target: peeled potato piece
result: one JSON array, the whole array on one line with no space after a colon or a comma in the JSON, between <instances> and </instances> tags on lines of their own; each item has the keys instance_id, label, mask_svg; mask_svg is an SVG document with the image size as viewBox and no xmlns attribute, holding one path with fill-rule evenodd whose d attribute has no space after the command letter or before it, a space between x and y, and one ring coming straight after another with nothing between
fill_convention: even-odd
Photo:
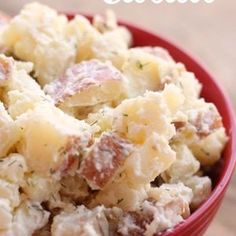
<instances>
[{"instance_id":1,"label":"peeled potato piece","mask_svg":"<svg viewBox=\"0 0 236 236\"><path fill-rule=\"evenodd\" d=\"M21 130L23 136L21 142L17 145L19 153L25 156L29 169L43 174L46 176L49 174L59 173L59 176L64 173L66 174L71 170L76 168L80 159L80 156L87 146L89 146L92 139L92 132L89 126L85 122L77 120L74 118L64 113L59 109L51 105L45 104L41 104L34 109L20 116L16 121Z\"/></svg>"},{"instance_id":2,"label":"peeled potato piece","mask_svg":"<svg viewBox=\"0 0 236 236\"><path fill-rule=\"evenodd\" d=\"M0 141L1 139L0 146L0 158L6 156L10 150L12 148L13 148L17 141L19 141L21 135L20 134L20 129L9 115L5 109L4 105L0 101Z\"/></svg>"},{"instance_id":3,"label":"peeled potato piece","mask_svg":"<svg viewBox=\"0 0 236 236\"><path fill-rule=\"evenodd\" d=\"M127 179L132 186L141 186L149 183L155 179L159 175L167 169L173 164L176 158L176 155L169 145L167 140L162 136L161 136L156 133L150 134L150 136L143 145L138 146L134 152L127 159L125 163L124 170Z\"/></svg>"},{"instance_id":4,"label":"peeled potato piece","mask_svg":"<svg viewBox=\"0 0 236 236\"><path fill-rule=\"evenodd\" d=\"M168 141L175 133L174 127L171 123L171 119L170 112L167 105L165 100L162 94L153 92L146 92L144 96L140 96L135 98L125 100L115 108L113 113L114 119L112 128L117 132L125 136L129 140L136 144L143 144L150 135L154 132L158 133L161 136L165 137Z\"/></svg>"},{"instance_id":5,"label":"peeled potato piece","mask_svg":"<svg viewBox=\"0 0 236 236\"><path fill-rule=\"evenodd\" d=\"M20 13L11 20L2 33L2 40L6 48L18 58L21 60L33 62L35 75L42 86L54 80L64 72L64 70L74 62L76 54L76 48L73 40L69 39L66 34L66 30L68 25L68 19L63 15L58 14L55 10L38 3L30 3L23 8Z\"/></svg>"},{"instance_id":6,"label":"peeled potato piece","mask_svg":"<svg viewBox=\"0 0 236 236\"><path fill-rule=\"evenodd\" d=\"M136 49L139 49L154 56L158 58L160 58L168 62L174 62L174 60L171 56L167 50L161 47L151 47L146 46L142 47L136 47Z\"/></svg>"},{"instance_id":7,"label":"peeled potato piece","mask_svg":"<svg viewBox=\"0 0 236 236\"><path fill-rule=\"evenodd\" d=\"M75 236L82 235L86 236L89 235L104 236L108 236L109 234L109 227L107 219L104 213L104 207L100 206L95 208L91 210L86 208L86 207L82 205L77 207L77 209L70 213L64 212L60 214L55 217L54 218L51 230L52 236Z\"/></svg>"},{"instance_id":8,"label":"peeled potato piece","mask_svg":"<svg viewBox=\"0 0 236 236\"><path fill-rule=\"evenodd\" d=\"M38 104L44 102L53 103L49 96L46 96L45 94L38 84L29 74L33 69L33 64L29 62L22 62L14 60L12 57L7 57L3 55L0 55L0 87L2 87L2 95L4 102L8 108L8 112L14 120L18 116L33 108Z\"/></svg>"}]
</instances>

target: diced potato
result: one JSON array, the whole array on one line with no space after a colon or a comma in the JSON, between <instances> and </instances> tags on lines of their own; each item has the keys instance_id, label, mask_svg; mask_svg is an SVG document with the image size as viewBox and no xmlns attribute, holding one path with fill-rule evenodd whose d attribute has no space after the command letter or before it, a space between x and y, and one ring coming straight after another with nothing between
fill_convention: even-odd
<instances>
[{"instance_id":1,"label":"diced potato","mask_svg":"<svg viewBox=\"0 0 236 236\"><path fill-rule=\"evenodd\" d=\"M25 201L16 209L13 221L13 224L10 235L20 235L29 236L33 235L34 232L39 229L46 225L48 222L50 213L44 210L41 206L41 205L36 202Z\"/></svg>"},{"instance_id":2,"label":"diced potato","mask_svg":"<svg viewBox=\"0 0 236 236\"><path fill-rule=\"evenodd\" d=\"M170 177L171 181L179 180L183 178L187 178L190 177L196 173L200 168L200 164L198 160L194 157L190 149L185 145L179 144L181 145L176 145L172 147L176 152L176 159L170 167L166 172L166 174Z\"/></svg>"},{"instance_id":3,"label":"diced potato","mask_svg":"<svg viewBox=\"0 0 236 236\"><path fill-rule=\"evenodd\" d=\"M179 88L173 84L167 84L164 89L162 93L167 104L169 109L174 117L176 116L184 104L185 100L185 98L180 88Z\"/></svg>"},{"instance_id":4,"label":"diced potato","mask_svg":"<svg viewBox=\"0 0 236 236\"><path fill-rule=\"evenodd\" d=\"M222 127L223 126L222 121L222 119L214 104L210 103L207 103L203 100L199 100L192 104L192 108L188 109L187 109L186 113L188 117L189 123L194 126L195 129L197 134L200 138L205 137L212 133L212 131L213 131Z\"/></svg>"},{"instance_id":5,"label":"diced potato","mask_svg":"<svg viewBox=\"0 0 236 236\"><path fill-rule=\"evenodd\" d=\"M212 186L211 180L210 178L206 176L202 177L197 176L193 176L182 181L188 187L192 189L193 193L193 198L191 202L191 206L193 209L197 209L210 195L211 194Z\"/></svg>"},{"instance_id":6,"label":"diced potato","mask_svg":"<svg viewBox=\"0 0 236 236\"><path fill-rule=\"evenodd\" d=\"M225 133L225 129L223 127L216 130L206 137L198 141L199 142L192 143L190 147L192 151L195 156L199 161L201 165L205 165L209 166L213 165L220 159L221 155L226 143L227 143L228 139Z\"/></svg>"},{"instance_id":7,"label":"diced potato","mask_svg":"<svg viewBox=\"0 0 236 236\"><path fill-rule=\"evenodd\" d=\"M103 189L106 185L110 183L121 170L125 161L125 160L132 150L132 146L127 140L123 139L114 133L111 132L102 134L98 141L92 146L87 154L84 158L80 166L79 173L83 178L85 178L88 184L91 188L95 190L99 189Z\"/></svg>"},{"instance_id":8,"label":"diced potato","mask_svg":"<svg viewBox=\"0 0 236 236\"><path fill-rule=\"evenodd\" d=\"M99 59L100 60L104 62L109 61L111 61L114 66L119 69L121 69L128 57L128 45L126 41L125 42L124 37L123 35L127 33L128 35L128 31L124 28L121 28L116 30L107 32L102 35L101 35L95 39L92 45L93 58Z\"/></svg>"},{"instance_id":9,"label":"diced potato","mask_svg":"<svg viewBox=\"0 0 236 236\"><path fill-rule=\"evenodd\" d=\"M149 136L144 144L137 148L125 162L124 170L127 180L134 186L141 186L145 184L149 184L152 181L159 175L163 172L168 169L175 160L176 156L175 152L172 150L168 143L168 140L161 136L156 133L152 133L154 134L149 134Z\"/></svg>"},{"instance_id":10,"label":"diced potato","mask_svg":"<svg viewBox=\"0 0 236 236\"><path fill-rule=\"evenodd\" d=\"M80 15L76 15L69 23L67 27L67 34L71 37L73 37L76 42L77 46L76 58L76 62L81 62L85 60L93 59L92 44L96 38L100 36L100 33L90 24L89 20L85 18L86 17Z\"/></svg>"},{"instance_id":11,"label":"diced potato","mask_svg":"<svg viewBox=\"0 0 236 236\"><path fill-rule=\"evenodd\" d=\"M174 62L174 60L171 56L167 50L161 47L151 47L146 46L142 47L138 47L134 48L137 49L142 50L142 51L150 54L158 58L162 58L160 59L164 60L168 62Z\"/></svg>"},{"instance_id":12,"label":"diced potato","mask_svg":"<svg viewBox=\"0 0 236 236\"><path fill-rule=\"evenodd\" d=\"M4 73L5 76L4 83L0 84L0 86L4 86L3 95L4 101L8 108L9 113L14 119L18 116L30 109L34 107L39 103L43 102L47 102L52 103L51 97L46 96L37 83L28 73L32 72L33 64L31 63L22 62L14 61L11 57L6 57L2 55L0 58L0 66L2 65L8 64L8 73L6 70Z\"/></svg>"},{"instance_id":13,"label":"diced potato","mask_svg":"<svg viewBox=\"0 0 236 236\"><path fill-rule=\"evenodd\" d=\"M5 109L4 105L0 102L0 141L1 139L0 146L0 158L6 156L10 150L16 143L20 138L20 130L19 128L9 115Z\"/></svg>"},{"instance_id":14,"label":"diced potato","mask_svg":"<svg viewBox=\"0 0 236 236\"><path fill-rule=\"evenodd\" d=\"M93 106L102 103L120 100L125 94L124 81L125 79L121 73L109 63L103 63L96 60L91 60L89 61L85 61L72 67L68 69L62 77L45 87L45 92L52 97L56 104L62 103L63 106L73 107L88 106Z\"/></svg>"},{"instance_id":15,"label":"diced potato","mask_svg":"<svg viewBox=\"0 0 236 236\"><path fill-rule=\"evenodd\" d=\"M60 183L61 187L60 190L60 194L63 199L68 199L66 200L74 202L72 201L80 202L84 200L91 195L90 189L86 181L78 174L77 174L73 176L66 176L61 179Z\"/></svg>"},{"instance_id":16,"label":"diced potato","mask_svg":"<svg viewBox=\"0 0 236 236\"><path fill-rule=\"evenodd\" d=\"M119 69L121 69L128 56L128 48L131 44L132 40L132 36L130 32L126 28L122 26L118 26L116 17L113 11L107 9L105 16L95 15L93 22L94 27L101 33L99 37L96 37L92 45L93 57L103 61L107 61L110 60L114 66L115 66Z\"/></svg>"},{"instance_id":17,"label":"diced potato","mask_svg":"<svg viewBox=\"0 0 236 236\"><path fill-rule=\"evenodd\" d=\"M104 207L100 206L95 208L96 209L90 210L88 209L82 205L78 207L77 207L76 211L74 211L70 213L63 212L55 217L54 218L51 230L52 236L75 236L82 235L87 236L91 235L102 236L108 236L109 234L109 227L108 222L104 213Z\"/></svg>"},{"instance_id":18,"label":"diced potato","mask_svg":"<svg viewBox=\"0 0 236 236\"><path fill-rule=\"evenodd\" d=\"M114 109L114 115L113 130L117 131L126 137L133 142L139 144L143 144L150 135L155 132L164 137L168 140L175 134L175 128L171 123L171 119L170 112L161 93L153 92L148 92L142 97L138 97L131 99L126 99L119 105Z\"/></svg>"},{"instance_id":19,"label":"diced potato","mask_svg":"<svg viewBox=\"0 0 236 236\"><path fill-rule=\"evenodd\" d=\"M13 68L14 61L13 58L7 58L5 55L1 54L0 55L0 87L4 87L7 84L12 72Z\"/></svg>"},{"instance_id":20,"label":"diced potato","mask_svg":"<svg viewBox=\"0 0 236 236\"><path fill-rule=\"evenodd\" d=\"M86 120L87 123L93 126L96 126L98 134L99 133L101 133L105 131L111 130L112 128L113 118L114 120L113 113L114 109L107 106L104 107L97 111L99 112L91 113L90 112Z\"/></svg>"},{"instance_id":21,"label":"diced potato","mask_svg":"<svg viewBox=\"0 0 236 236\"><path fill-rule=\"evenodd\" d=\"M75 59L76 50L73 41L67 38L66 33L66 28L68 24L68 20L64 15L60 15L54 10L38 3L30 3L23 8L19 15L13 18L2 34L4 44L9 48L11 52L21 60L30 61L34 63L34 68L35 74L40 84L43 85L50 82L55 79L66 70L65 69L72 64Z\"/></svg>"},{"instance_id":22,"label":"diced potato","mask_svg":"<svg viewBox=\"0 0 236 236\"><path fill-rule=\"evenodd\" d=\"M220 157L224 147L228 139L222 124L222 119L214 104L205 102L202 98L197 100L192 100L192 103L184 107L183 112L188 116L188 121L177 129L177 134L172 141L175 143L182 143L186 144L190 148L194 155L200 162L203 165L213 165Z\"/></svg>"},{"instance_id":23,"label":"diced potato","mask_svg":"<svg viewBox=\"0 0 236 236\"><path fill-rule=\"evenodd\" d=\"M92 132L89 126L84 122L67 115L57 108L49 104L41 104L32 110L20 116L16 121L19 127L21 127L23 137L21 141L18 145L18 150L26 159L27 164L30 170L36 171L45 175L56 173L61 174L76 170L80 157L87 146L89 146L92 140Z\"/></svg>"},{"instance_id":24,"label":"diced potato","mask_svg":"<svg viewBox=\"0 0 236 236\"><path fill-rule=\"evenodd\" d=\"M25 184L22 187L23 192L26 194L31 201L37 202L41 203L42 202L48 201L53 194L55 194L56 195L59 190L60 186L60 184L54 178L50 178L38 175L34 173L31 174L26 176L25 180Z\"/></svg>"},{"instance_id":25,"label":"diced potato","mask_svg":"<svg viewBox=\"0 0 236 236\"><path fill-rule=\"evenodd\" d=\"M0 178L16 184L21 185L24 181L24 174L27 170L27 168L24 157L19 154L15 153L14 153L12 154L11 154L7 157L3 159L0 159Z\"/></svg>"},{"instance_id":26,"label":"diced potato","mask_svg":"<svg viewBox=\"0 0 236 236\"><path fill-rule=\"evenodd\" d=\"M42 95L36 94L32 91L19 91L15 90L13 91L9 91L7 94L8 98L7 96L8 102L7 100L8 107L8 111L11 116L13 119L17 119L17 117L26 112L29 110L33 109L35 107L40 103L51 103L52 105L52 101L47 97L43 94Z\"/></svg>"},{"instance_id":27,"label":"diced potato","mask_svg":"<svg viewBox=\"0 0 236 236\"><path fill-rule=\"evenodd\" d=\"M148 198L147 192L148 186L143 185L136 188L130 184L129 183L125 178L125 175L121 174L121 177L120 177L100 191L98 193L91 202L89 206L94 207L98 205L103 205L106 207L112 207L116 206L126 211L134 211L138 209L143 201Z\"/></svg>"},{"instance_id":28,"label":"diced potato","mask_svg":"<svg viewBox=\"0 0 236 236\"><path fill-rule=\"evenodd\" d=\"M168 204L172 202L173 200L177 200L178 198L182 199L182 201L186 203L188 208L188 206L191 202L193 197L193 193L191 188L187 187L182 183L179 183L175 184L162 184L160 187L150 188L148 192L148 196L152 199L154 199L160 203L161 204ZM188 210L186 211L189 215L189 207Z\"/></svg>"},{"instance_id":29,"label":"diced potato","mask_svg":"<svg viewBox=\"0 0 236 236\"><path fill-rule=\"evenodd\" d=\"M104 20L101 16L95 16L93 23L95 27L84 17L78 14L69 24L67 28L68 35L75 38L77 45L77 56L76 61L81 62L85 60L89 60L95 58L104 61L110 60L117 68L121 68L123 63L126 58L126 51L128 47L131 43L132 38L130 33L125 27L119 26L117 24L116 18L112 12L109 10Z\"/></svg>"},{"instance_id":30,"label":"diced potato","mask_svg":"<svg viewBox=\"0 0 236 236\"><path fill-rule=\"evenodd\" d=\"M0 226L0 234L1 236L1 231L7 230L11 228L12 226L12 220L13 218L12 209L10 205L10 203L8 199L0 198L0 217L1 221Z\"/></svg>"},{"instance_id":31,"label":"diced potato","mask_svg":"<svg viewBox=\"0 0 236 236\"><path fill-rule=\"evenodd\" d=\"M8 199L10 202L11 207L17 207L20 203L20 197L18 189L19 187L18 185L8 182L4 180L0 179L0 198Z\"/></svg>"},{"instance_id":32,"label":"diced potato","mask_svg":"<svg viewBox=\"0 0 236 236\"><path fill-rule=\"evenodd\" d=\"M195 73L189 72L185 71L187 70L183 70L180 72L180 76L173 82L182 89L185 97L186 99L186 103L190 103L191 106L192 99L194 99L199 98L202 86L196 78L194 74Z\"/></svg>"},{"instance_id":33,"label":"diced potato","mask_svg":"<svg viewBox=\"0 0 236 236\"><path fill-rule=\"evenodd\" d=\"M129 50L128 57L126 61L122 67L123 74L128 78L128 85L129 97L135 97L144 94L147 90L154 91L161 90L166 82L169 82L175 79L179 73L178 70L178 66L173 62L168 62L147 52L139 48L134 48Z\"/></svg>"}]
</instances>

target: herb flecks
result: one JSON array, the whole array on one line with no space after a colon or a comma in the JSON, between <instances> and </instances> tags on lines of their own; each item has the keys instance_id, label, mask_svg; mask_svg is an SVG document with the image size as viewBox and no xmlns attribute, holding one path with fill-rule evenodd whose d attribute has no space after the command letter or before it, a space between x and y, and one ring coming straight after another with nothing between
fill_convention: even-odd
<instances>
[{"instance_id":1,"label":"herb flecks","mask_svg":"<svg viewBox=\"0 0 236 236\"><path fill-rule=\"evenodd\" d=\"M150 63L149 62L143 63L142 62L138 60L136 64L139 69L141 70L146 66Z\"/></svg>"},{"instance_id":2,"label":"herb flecks","mask_svg":"<svg viewBox=\"0 0 236 236\"><path fill-rule=\"evenodd\" d=\"M125 199L122 198L120 199L118 199L117 204L119 204Z\"/></svg>"},{"instance_id":3,"label":"herb flecks","mask_svg":"<svg viewBox=\"0 0 236 236\"><path fill-rule=\"evenodd\" d=\"M7 165L9 166L11 166L18 161L14 160L12 162Z\"/></svg>"}]
</instances>

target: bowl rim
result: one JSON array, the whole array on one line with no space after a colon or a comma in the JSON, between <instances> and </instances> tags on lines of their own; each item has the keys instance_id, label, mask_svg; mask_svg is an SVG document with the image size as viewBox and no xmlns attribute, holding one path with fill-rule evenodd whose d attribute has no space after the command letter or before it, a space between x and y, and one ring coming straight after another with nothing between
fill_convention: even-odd
<instances>
[{"instance_id":1,"label":"bowl rim","mask_svg":"<svg viewBox=\"0 0 236 236\"><path fill-rule=\"evenodd\" d=\"M152 32L152 31L139 26L134 23L129 23L123 20L118 19L119 25L125 26L132 31L134 30L142 32L143 34L147 34L158 39L166 45L176 51L184 57L183 64L185 64L184 60L187 59L202 71L209 79L213 85L217 88L223 99L225 108L228 114L229 122L229 126L228 135L230 136L232 149L230 153L230 157L228 162L225 167L225 171L214 188L209 198L201 204L201 206L195 211L186 219L182 222L178 224L173 228L161 233L161 235L165 236L175 235L182 232L182 231L187 225L191 225L195 223L202 215L209 208L214 207L214 203L221 201L221 200L233 174L236 164L236 116L231 102L223 87L221 85L199 60L188 51L181 46L177 43L165 36L161 34ZM96 14L85 13L79 12L61 12L64 14L70 19L74 18L75 15L80 14L91 20ZM168 51L170 49L166 48ZM148 44L145 46L149 46ZM195 73L194 71L191 72Z\"/></svg>"}]
</instances>

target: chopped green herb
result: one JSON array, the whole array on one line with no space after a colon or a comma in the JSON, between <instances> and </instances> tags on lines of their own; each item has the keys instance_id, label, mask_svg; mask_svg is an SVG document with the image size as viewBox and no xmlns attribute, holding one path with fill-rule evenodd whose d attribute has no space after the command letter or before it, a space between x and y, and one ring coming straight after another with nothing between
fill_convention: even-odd
<instances>
[{"instance_id":1,"label":"chopped green herb","mask_svg":"<svg viewBox=\"0 0 236 236\"><path fill-rule=\"evenodd\" d=\"M123 113L123 116L128 117L128 114Z\"/></svg>"},{"instance_id":2,"label":"chopped green herb","mask_svg":"<svg viewBox=\"0 0 236 236\"><path fill-rule=\"evenodd\" d=\"M137 67L142 70L144 67L145 66L149 64L148 62L146 63L141 63L138 59L137 63Z\"/></svg>"},{"instance_id":3,"label":"chopped green herb","mask_svg":"<svg viewBox=\"0 0 236 236\"><path fill-rule=\"evenodd\" d=\"M92 126L96 124L97 124L98 121L97 120L93 121L90 125Z\"/></svg>"},{"instance_id":4,"label":"chopped green herb","mask_svg":"<svg viewBox=\"0 0 236 236\"><path fill-rule=\"evenodd\" d=\"M18 165L20 166L18 167L23 168L23 165L21 164Z\"/></svg>"},{"instance_id":5,"label":"chopped green herb","mask_svg":"<svg viewBox=\"0 0 236 236\"><path fill-rule=\"evenodd\" d=\"M15 162L16 164L16 160L12 161L12 162L8 164L8 166L12 166Z\"/></svg>"},{"instance_id":6,"label":"chopped green herb","mask_svg":"<svg viewBox=\"0 0 236 236\"><path fill-rule=\"evenodd\" d=\"M121 198L123 199L118 199L117 204L119 204L125 199Z\"/></svg>"}]
</instances>

